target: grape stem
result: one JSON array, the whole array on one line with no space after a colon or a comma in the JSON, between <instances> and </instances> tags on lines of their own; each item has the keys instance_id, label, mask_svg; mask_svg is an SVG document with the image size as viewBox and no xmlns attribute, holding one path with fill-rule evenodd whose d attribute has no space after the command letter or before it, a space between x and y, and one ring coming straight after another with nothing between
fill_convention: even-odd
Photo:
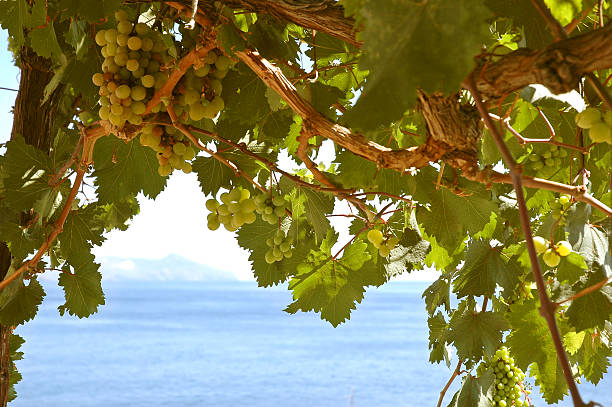
<instances>
[{"instance_id":1,"label":"grape stem","mask_svg":"<svg viewBox=\"0 0 612 407\"><path fill-rule=\"evenodd\" d=\"M534 279L536 283L540 299L540 313L547 323L555 348L562 369L575 406L580 407L586 406L579 393L557 325L555 317L555 307L548 296L545 283L543 278L533 240L529 215L523 191L523 178L520 173L521 169L517 164L504 141L503 137L489 115L487 109L482 101L482 97L471 76L464 83L465 87L472 94L477 108L485 124L491 133L506 164L509 169L516 196L521 223L531 263Z\"/></svg>"},{"instance_id":2,"label":"grape stem","mask_svg":"<svg viewBox=\"0 0 612 407\"><path fill-rule=\"evenodd\" d=\"M456 367L451 376L442 390L441 390L439 398L437 405L437 407L441 407L444 397L450 386L457 376L460 374L461 370L461 366L463 362L464 361L460 358Z\"/></svg>"},{"instance_id":3,"label":"grape stem","mask_svg":"<svg viewBox=\"0 0 612 407\"><path fill-rule=\"evenodd\" d=\"M568 302L573 301L594 291L598 290L608 283L612 279L612 275L598 283L584 289L572 296L562 301L554 303L555 308L557 308L561 305Z\"/></svg>"},{"instance_id":4,"label":"grape stem","mask_svg":"<svg viewBox=\"0 0 612 407\"><path fill-rule=\"evenodd\" d=\"M532 138L526 138L524 137L510 125L510 118L502 118L493 113L489 113L489 116L494 120L502 122L505 127L516 137L519 143L523 145L529 143L546 143L561 147L570 149L575 150L583 154L588 154L589 150L595 145L594 143L586 147L581 147L568 144L554 140L555 135L554 134L549 138L536 139Z\"/></svg>"},{"instance_id":5,"label":"grape stem","mask_svg":"<svg viewBox=\"0 0 612 407\"><path fill-rule=\"evenodd\" d=\"M246 179L260 191L265 193L268 191L260 185L251 177L232 162L231 162L217 153L209 149L200 142L183 124L179 122L171 102L165 107L172 121L172 125L183 134L199 149L207 153L220 162L232 170L236 176L240 176Z\"/></svg>"}]
</instances>

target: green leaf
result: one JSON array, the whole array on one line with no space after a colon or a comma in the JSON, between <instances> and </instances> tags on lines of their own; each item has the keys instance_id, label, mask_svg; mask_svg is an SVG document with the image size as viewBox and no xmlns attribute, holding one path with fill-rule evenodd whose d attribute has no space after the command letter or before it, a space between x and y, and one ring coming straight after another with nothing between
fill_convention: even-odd
<instances>
[{"instance_id":1,"label":"green leaf","mask_svg":"<svg viewBox=\"0 0 612 407\"><path fill-rule=\"evenodd\" d=\"M365 26L360 35L364 43L360 67L370 70L364 91L354 108L346 113L347 120L355 126L364 129L372 129L381 124L400 119L404 112L415 105L417 86L430 93L439 90L445 92L457 92L461 82L474 66L473 55L477 54L489 35L486 19L490 17L489 11L482 4L464 0L449 1L437 0L422 2L408 2L401 0L386 1L384 8L376 0L364 0L360 11Z\"/></svg>"},{"instance_id":2,"label":"green leaf","mask_svg":"<svg viewBox=\"0 0 612 407\"><path fill-rule=\"evenodd\" d=\"M164 188L166 184L166 177L160 177L157 171L159 165L154 151L148 147L144 147L137 141L133 140L127 143L112 137L103 137L97 141L94 151L94 163L95 170L93 174L96 178L95 183L97 187L98 200L102 203L108 203L122 200L127 196L133 196L140 192L150 198L155 198Z\"/></svg>"},{"instance_id":3,"label":"green leaf","mask_svg":"<svg viewBox=\"0 0 612 407\"><path fill-rule=\"evenodd\" d=\"M35 28L30 34L32 48L37 55L47 58L59 59L62 54L56 35L53 22L49 21L43 28Z\"/></svg>"},{"instance_id":4,"label":"green leaf","mask_svg":"<svg viewBox=\"0 0 612 407\"><path fill-rule=\"evenodd\" d=\"M564 26L568 24L572 21L574 17L578 17L578 15L582 10L582 0L545 0L545 2L549 8L554 18L560 22Z\"/></svg>"},{"instance_id":5,"label":"green leaf","mask_svg":"<svg viewBox=\"0 0 612 407\"><path fill-rule=\"evenodd\" d=\"M108 16L112 16L114 13L121 5L121 0L98 0L94 8L89 2L78 0L59 0L59 6L61 15L66 17L71 16L76 16L81 17L89 22L95 22Z\"/></svg>"},{"instance_id":6,"label":"green leaf","mask_svg":"<svg viewBox=\"0 0 612 407\"><path fill-rule=\"evenodd\" d=\"M450 322L450 332L447 339L455 344L459 358L466 359L479 360L483 355L492 355L501 343L502 336L502 332L510 327L501 315L495 312L475 312L468 308L464 312L457 316L453 316Z\"/></svg>"},{"instance_id":7,"label":"green leaf","mask_svg":"<svg viewBox=\"0 0 612 407\"><path fill-rule=\"evenodd\" d=\"M536 382L540 387L547 403L554 403L562 398L567 391L567 386L555 350L551 335L546 322L537 309L539 305L534 299L521 304L517 303L511 306L507 318L513 328L505 343L510 347L518 367L525 371L531 365L531 375L536 377Z\"/></svg>"},{"instance_id":8,"label":"green leaf","mask_svg":"<svg viewBox=\"0 0 612 407\"><path fill-rule=\"evenodd\" d=\"M453 290L459 298L469 295L476 296L485 296L492 297L495 293L498 285L502 287L506 293L511 293L518 282L518 278L521 273L520 267L513 259L505 259L501 251L501 247L491 247L489 241L479 240L470 244L465 255L465 262L454 281L454 286Z\"/></svg>"},{"instance_id":9,"label":"green leaf","mask_svg":"<svg viewBox=\"0 0 612 407\"><path fill-rule=\"evenodd\" d=\"M234 172L228 167L213 157L197 157L192 164L192 169L196 174L202 190L205 195L213 194L214 195L218 192L220 188L230 188L231 184L231 180L234 176Z\"/></svg>"},{"instance_id":10,"label":"green leaf","mask_svg":"<svg viewBox=\"0 0 612 407\"><path fill-rule=\"evenodd\" d=\"M104 230L103 226L96 221L96 216L99 212L95 206L90 206L71 211L64 224L62 233L57 237L60 243L60 247L63 257L71 261L88 256L94 244L100 246L105 239L102 234Z\"/></svg>"},{"instance_id":11,"label":"green leaf","mask_svg":"<svg viewBox=\"0 0 612 407\"><path fill-rule=\"evenodd\" d=\"M236 66L237 70L231 70L223 81L223 85L224 89L232 89L232 92L224 92L223 96L225 103L225 117L230 120L239 123L250 125L256 125L270 110L266 95L266 85L247 67L241 63Z\"/></svg>"},{"instance_id":12,"label":"green leaf","mask_svg":"<svg viewBox=\"0 0 612 407\"><path fill-rule=\"evenodd\" d=\"M260 287L266 287L279 284L286 281L289 277L295 274L299 264L304 261L310 250L315 249L311 239L297 239L293 242L295 246L292 250L292 257L283 259L282 261L269 264L265 261L265 254L269 249L266 243L267 239L274 236L279 229L278 225L272 225L258 218L254 223L242 226L237 233L238 237L238 244L245 249L250 251L249 259L251 263L254 275Z\"/></svg>"},{"instance_id":13,"label":"green leaf","mask_svg":"<svg viewBox=\"0 0 612 407\"><path fill-rule=\"evenodd\" d=\"M444 309L447 313L450 312L450 282L443 276L441 276L435 281L423 292L422 296L425 300L427 312L432 315L439 306L444 306Z\"/></svg>"},{"instance_id":14,"label":"green leaf","mask_svg":"<svg viewBox=\"0 0 612 407\"><path fill-rule=\"evenodd\" d=\"M605 373L607 373L607 369L610 364L609 359L612 355L612 350L607 342L602 340L602 333L605 331L602 331L597 334L591 334L583 335L584 339L579 354L579 364L586 379L595 384L599 383Z\"/></svg>"},{"instance_id":15,"label":"green leaf","mask_svg":"<svg viewBox=\"0 0 612 407\"><path fill-rule=\"evenodd\" d=\"M534 48L539 48L552 42L553 38L547 29L546 24L544 24L541 16L529 0L486 0L485 3L497 16L504 17L510 17L514 22L515 26L523 28L527 47Z\"/></svg>"},{"instance_id":16,"label":"green leaf","mask_svg":"<svg viewBox=\"0 0 612 407\"><path fill-rule=\"evenodd\" d=\"M567 256L561 259L561 261L557 269L557 279L561 282L566 282L570 284L574 284L580 277L584 275L588 267L583 257L579 253L573 252Z\"/></svg>"},{"instance_id":17,"label":"green leaf","mask_svg":"<svg viewBox=\"0 0 612 407\"><path fill-rule=\"evenodd\" d=\"M22 377L20 373L17 369L15 362L23 358L23 352L18 351L25 341L21 336L11 333L9 339L9 350L10 354L9 356L11 363L11 369L9 377L9 384L10 388L8 401L12 401L17 397L17 393L14 386L21 381Z\"/></svg>"},{"instance_id":18,"label":"green leaf","mask_svg":"<svg viewBox=\"0 0 612 407\"><path fill-rule=\"evenodd\" d=\"M350 313L363 298L365 287L368 283L368 276L372 272L363 266L371 256L365 249L366 244L362 242L355 242L346 248L341 258L333 260L330 256L331 247L338 237L330 230L320 249L314 256L319 259L314 262L302 263L298 269L298 274L289 282L289 289L293 291L294 302L284 310L290 313L295 313L299 311L311 311L320 312L322 318L331 323L334 327L350 318Z\"/></svg>"},{"instance_id":19,"label":"green leaf","mask_svg":"<svg viewBox=\"0 0 612 407\"><path fill-rule=\"evenodd\" d=\"M572 302L566 312L569 322L578 332L585 329L600 327L603 328L606 321L608 321L612 315L612 285L606 285L597 290L593 291L574 300ZM573 289L578 292L595 285L606 280L606 274L602 268L598 268L581 279L582 280L573 286Z\"/></svg>"},{"instance_id":20,"label":"green leaf","mask_svg":"<svg viewBox=\"0 0 612 407\"><path fill-rule=\"evenodd\" d=\"M89 255L74 261L70 263L73 269L72 273L65 271L60 274L58 284L64 288L66 302L58 307L61 316L67 311L70 314L80 318L87 317L97 312L99 305L105 305L105 300L101 285L101 275L98 270L99 266L93 260L93 255Z\"/></svg>"},{"instance_id":21,"label":"green leaf","mask_svg":"<svg viewBox=\"0 0 612 407\"><path fill-rule=\"evenodd\" d=\"M421 206L417 208L417 219L427 234L435 236L438 244L446 248L455 246L464 239L466 232L477 233L489 222L491 212L497 212L497 205L491 200L490 193L479 185L473 185L468 196L460 197L445 188L435 189L424 179L417 186L421 194L427 194L423 199L430 204L430 208L425 208Z\"/></svg>"},{"instance_id":22,"label":"green leaf","mask_svg":"<svg viewBox=\"0 0 612 407\"><path fill-rule=\"evenodd\" d=\"M493 384L493 378L492 373L488 373L481 378L476 378L469 374L464 377L461 389L457 393L457 397L453 399L449 407L487 407L491 406L492 401L488 393L492 393L490 390Z\"/></svg>"},{"instance_id":23,"label":"green leaf","mask_svg":"<svg viewBox=\"0 0 612 407\"><path fill-rule=\"evenodd\" d=\"M2 161L0 177L0 194L2 195L4 204L18 211L28 211L35 206L38 201L49 201L54 189L47 183L53 171L50 165L49 157L42 151L26 143L23 137L16 135L6 145L7 150ZM48 214L40 214L45 216Z\"/></svg>"},{"instance_id":24,"label":"green leaf","mask_svg":"<svg viewBox=\"0 0 612 407\"><path fill-rule=\"evenodd\" d=\"M19 325L34 318L46 292L35 277L30 279L26 286L22 277L11 283L12 288L6 287L0 294L0 324L8 326Z\"/></svg>"},{"instance_id":25,"label":"green leaf","mask_svg":"<svg viewBox=\"0 0 612 407\"><path fill-rule=\"evenodd\" d=\"M0 23L4 29L8 30L10 35L15 39L14 47L18 50L25 42L24 31L35 26L43 25L45 23L46 11L46 2L42 0L36 0L33 7L29 7L25 0L13 0L9 1L4 1L0 2Z\"/></svg>"},{"instance_id":26,"label":"green leaf","mask_svg":"<svg viewBox=\"0 0 612 407\"><path fill-rule=\"evenodd\" d=\"M333 196L328 193L317 192L307 188L300 188L299 190L307 197L306 201L304 202L306 218L310 223L319 239L325 237L330 227L329 219L325 216L332 213L334 206Z\"/></svg>"}]
</instances>

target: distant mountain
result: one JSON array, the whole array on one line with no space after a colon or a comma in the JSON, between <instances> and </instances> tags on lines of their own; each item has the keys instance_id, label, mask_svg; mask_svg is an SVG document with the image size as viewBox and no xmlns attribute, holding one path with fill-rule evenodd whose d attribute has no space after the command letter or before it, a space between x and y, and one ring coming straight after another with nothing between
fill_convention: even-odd
<instances>
[{"instance_id":1,"label":"distant mountain","mask_svg":"<svg viewBox=\"0 0 612 407\"><path fill-rule=\"evenodd\" d=\"M237 280L233 273L219 270L197 263L177 255L170 255L164 258L155 260L147 259L124 258L112 257L100 257L95 260L101 264L100 270L104 280L133 280L166 281L174 280L179 281L228 281Z\"/></svg>"}]
</instances>

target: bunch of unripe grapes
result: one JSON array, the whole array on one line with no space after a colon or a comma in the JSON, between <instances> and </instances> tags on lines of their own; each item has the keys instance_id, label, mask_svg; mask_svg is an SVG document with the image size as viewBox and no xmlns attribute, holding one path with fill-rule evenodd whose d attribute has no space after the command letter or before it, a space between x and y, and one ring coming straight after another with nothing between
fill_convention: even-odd
<instances>
[{"instance_id":1,"label":"bunch of unripe grapes","mask_svg":"<svg viewBox=\"0 0 612 407\"><path fill-rule=\"evenodd\" d=\"M561 258L569 255L572 251L572 245L567 241L560 241L554 246L547 240L544 238L536 235L533 240L537 255L542 255L542 259L547 266L552 267L556 267L560 262Z\"/></svg>"},{"instance_id":2,"label":"bunch of unripe grapes","mask_svg":"<svg viewBox=\"0 0 612 407\"><path fill-rule=\"evenodd\" d=\"M523 393L529 395L530 391L525 389L523 382L525 378L525 373L515 365L515 360L510 356L507 347L501 347L490 360L486 360L480 363L477 369L478 376L481 376L491 369L495 375L494 386L493 405L497 407L508 407L512 406L519 407L527 406L531 405L528 399L520 400Z\"/></svg>"},{"instance_id":3,"label":"bunch of unripe grapes","mask_svg":"<svg viewBox=\"0 0 612 407\"><path fill-rule=\"evenodd\" d=\"M582 128L589 130L588 134L591 140L596 143L605 142L612 145L612 111L607 111L602 116L602 112L598 109L590 107L576 115L575 120L577 125Z\"/></svg>"},{"instance_id":4,"label":"bunch of unripe grapes","mask_svg":"<svg viewBox=\"0 0 612 407\"><path fill-rule=\"evenodd\" d=\"M213 198L206 201L206 208L211 211L207 218L209 230L217 230L222 223L226 230L233 232L245 224L252 224L256 219L255 211L256 207L254 199L251 198L249 190L239 188L235 188L230 191L222 193L219 198L221 202Z\"/></svg>"},{"instance_id":5,"label":"bunch of unripe grapes","mask_svg":"<svg viewBox=\"0 0 612 407\"><path fill-rule=\"evenodd\" d=\"M104 59L102 66L102 73L93 74L92 80L95 85L99 87L100 103L99 116L102 120L107 120L115 126L120 128L127 122L137 125L142 123L142 115L145 111L147 103L152 96L155 90L161 87L167 79L167 74L159 70L170 58L167 52L167 48L159 34L151 29L147 24L141 23L134 24L128 20L128 15L123 9L115 12L116 28L97 31L94 41L101 47L101 52ZM152 111L158 112L162 107L159 103Z\"/></svg>"},{"instance_id":6,"label":"bunch of unripe grapes","mask_svg":"<svg viewBox=\"0 0 612 407\"><path fill-rule=\"evenodd\" d=\"M567 210L571 207L572 203L571 200L571 196L563 194L559 198L552 202L550 204L552 211L551 216L562 224L565 222L565 218L567 214Z\"/></svg>"},{"instance_id":7,"label":"bunch of unripe grapes","mask_svg":"<svg viewBox=\"0 0 612 407\"><path fill-rule=\"evenodd\" d=\"M286 236L282 230L278 229L275 233L274 236L267 239L266 243L269 248L265 255L265 261L269 264L276 262L281 261L285 258L290 258L292 255L291 249L292 250L293 236Z\"/></svg>"},{"instance_id":8,"label":"bunch of unripe grapes","mask_svg":"<svg viewBox=\"0 0 612 407\"><path fill-rule=\"evenodd\" d=\"M174 92L173 107L176 114L182 122L190 119L194 121L198 121L205 118L212 119L216 117L220 111L224 110L225 105L221 95L223 89L221 80L226 76L231 66L232 62L227 56L222 55L220 51L210 50L203 59L198 61L186 73L181 79L175 88Z\"/></svg>"},{"instance_id":9,"label":"bunch of unripe grapes","mask_svg":"<svg viewBox=\"0 0 612 407\"><path fill-rule=\"evenodd\" d=\"M370 229L367 234L368 240L378 249L380 257L388 257L392 249L396 247L399 242L398 238L394 236L384 236L381 230L375 229Z\"/></svg>"},{"instance_id":10,"label":"bunch of unripe grapes","mask_svg":"<svg viewBox=\"0 0 612 407\"><path fill-rule=\"evenodd\" d=\"M538 171L545 167L551 167L560 168L562 164L562 159L568 156L567 151L554 145L548 145L548 150L541 153L537 153L535 152L529 155L528 159L529 161L529 168L534 171Z\"/></svg>"},{"instance_id":11,"label":"bunch of unripe grapes","mask_svg":"<svg viewBox=\"0 0 612 407\"><path fill-rule=\"evenodd\" d=\"M283 218L289 208L290 202L286 200L284 196L280 195L277 195L273 197L267 194L260 194L254 198L257 213L261 215L263 220L271 224L276 224L279 218Z\"/></svg>"},{"instance_id":12,"label":"bunch of unripe grapes","mask_svg":"<svg viewBox=\"0 0 612 407\"><path fill-rule=\"evenodd\" d=\"M192 168L189 162L195 157L196 153L189 140L185 138L183 134L172 126L166 126L148 125L143 127L139 140L142 145L150 147L157 152L157 157L159 165L158 172L160 176L169 176L175 169L179 169L186 173L190 173Z\"/></svg>"}]
</instances>

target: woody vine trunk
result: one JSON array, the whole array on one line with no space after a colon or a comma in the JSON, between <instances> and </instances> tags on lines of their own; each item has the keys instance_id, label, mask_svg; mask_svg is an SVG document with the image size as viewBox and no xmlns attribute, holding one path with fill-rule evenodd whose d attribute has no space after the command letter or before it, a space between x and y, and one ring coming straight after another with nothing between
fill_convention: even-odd
<instances>
[{"instance_id":1,"label":"woody vine trunk","mask_svg":"<svg viewBox=\"0 0 612 407\"><path fill-rule=\"evenodd\" d=\"M63 89L61 86L56 89L44 100L46 86L51 80L54 74L51 61L35 54L31 48L23 47L19 54L20 79L19 90L15 101L14 116L11 138L17 135L21 135L27 143L43 151L49 152L51 148L53 129L57 110ZM12 365L9 342L13 326L0 325L0 407L7 407L10 391L10 374ZM9 248L4 242L0 242L0 280L4 279L11 265L11 256ZM28 222L30 215L23 212L20 221L22 225Z\"/></svg>"}]
</instances>

